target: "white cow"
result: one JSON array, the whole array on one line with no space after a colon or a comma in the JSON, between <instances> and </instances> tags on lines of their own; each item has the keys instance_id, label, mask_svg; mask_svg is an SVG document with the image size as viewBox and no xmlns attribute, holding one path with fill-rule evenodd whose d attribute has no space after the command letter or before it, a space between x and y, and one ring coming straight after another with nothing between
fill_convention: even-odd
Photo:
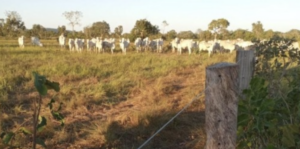
<instances>
[{"instance_id":1,"label":"white cow","mask_svg":"<svg viewBox=\"0 0 300 149\"><path fill-rule=\"evenodd\" d=\"M216 41L211 41L212 43L208 50L208 56L210 57L212 53L214 53L218 51L219 50L220 52L221 48L220 43Z\"/></svg>"},{"instance_id":2,"label":"white cow","mask_svg":"<svg viewBox=\"0 0 300 149\"><path fill-rule=\"evenodd\" d=\"M208 50L213 44L213 42L201 41L202 42L198 42L199 52L204 51L208 51Z\"/></svg>"},{"instance_id":3,"label":"white cow","mask_svg":"<svg viewBox=\"0 0 300 149\"><path fill-rule=\"evenodd\" d=\"M238 47L246 48L255 44L250 41L240 41L242 42L237 42L236 45L240 46Z\"/></svg>"},{"instance_id":4,"label":"white cow","mask_svg":"<svg viewBox=\"0 0 300 149\"><path fill-rule=\"evenodd\" d=\"M223 41L218 41L220 45L222 50L229 50L231 54L233 51L234 49L235 51L236 47L236 42L234 41L226 40L228 41L221 40Z\"/></svg>"},{"instance_id":5,"label":"white cow","mask_svg":"<svg viewBox=\"0 0 300 149\"><path fill-rule=\"evenodd\" d=\"M111 39L105 39L102 44L103 48L106 49L106 48L110 49L112 54L113 54L113 50L115 49L115 39L113 38L109 38Z\"/></svg>"},{"instance_id":6,"label":"white cow","mask_svg":"<svg viewBox=\"0 0 300 149\"><path fill-rule=\"evenodd\" d=\"M39 46L41 46L42 48L43 45L40 41L38 37L31 37L31 41L32 45Z\"/></svg>"},{"instance_id":7,"label":"white cow","mask_svg":"<svg viewBox=\"0 0 300 149\"><path fill-rule=\"evenodd\" d=\"M129 47L130 41L129 39L122 38L120 41L120 47L124 55L125 54L126 55L127 48Z\"/></svg>"},{"instance_id":8,"label":"white cow","mask_svg":"<svg viewBox=\"0 0 300 149\"><path fill-rule=\"evenodd\" d=\"M143 39L142 44L141 43L142 48L144 48L146 52L149 48L151 43L151 40L147 37Z\"/></svg>"},{"instance_id":9,"label":"white cow","mask_svg":"<svg viewBox=\"0 0 300 149\"><path fill-rule=\"evenodd\" d=\"M69 49L70 51L74 51L75 49L75 43L74 39L72 39L70 38L68 43L69 45Z\"/></svg>"},{"instance_id":10,"label":"white cow","mask_svg":"<svg viewBox=\"0 0 300 149\"><path fill-rule=\"evenodd\" d=\"M150 46L152 50L155 49L156 49L156 52L162 52L163 40L162 38L158 38L160 39L155 39L150 42L149 46Z\"/></svg>"},{"instance_id":11,"label":"white cow","mask_svg":"<svg viewBox=\"0 0 300 149\"><path fill-rule=\"evenodd\" d=\"M58 39L59 40L59 44L61 48L64 48L65 44L65 38L63 34L61 34Z\"/></svg>"},{"instance_id":12,"label":"white cow","mask_svg":"<svg viewBox=\"0 0 300 149\"><path fill-rule=\"evenodd\" d=\"M87 51L93 51L94 48L95 50L97 39L95 38L90 39L92 40L87 39Z\"/></svg>"},{"instance_id":13,"label":"white cow","mask_svg":"<svg viewBox=\"0 0 300 149\"><path fill-rule=\"evenodd\" d=\"M180 43L180 39L176 37L176 38L171 41L172 51L173 54L175 52L175 48L178 49L178 44Z\"/></svg>"},{"instance_id":14,"label":"white cow","mask_svg":"<svg viewBox=\"0 0 300 149\"><path fill-rule=\"evenodd\" d=\"M142 39L141 38L137 38L134 43L135 46L137 50L137 52L141 52L142 46Z\"/></svg>"},{"instance_id":15,"label":"white cow","mask_svg":"<svg viewBox=\"0 0 300 149\"><path fill-rule=\"evenodd\" d=\"M22 34L22 36L18 38L19 47L22 48L26 47L24 45L24 36Z\"/></svg>"},{"instance_id":16,"label":"white cow","mask_svg":"<svg viewBox=\"0 0 300 149\"><path fill-rule=\"evenodd\" d=\"M82 39L75 38L74 43L75 43L75 47L78 52L82 52L84 44L84 40Z\"/></svg>"},{"instance_id":17,"label":"white cow","mask_svg":"<svg viewBox=\"0 0 300 149\"><path fill-rule=\"evenodd\" d=\"M196 48L196 42L191 39L182 39L178 42L180 43L177 45L178 50L178 54L181 54L182 53L182 49L183 49L187 48L189 52L190 55L192 51L191 52L192 48Z\"/></svg>"},{"instance_id":18,"label":"white cow","mask_svg":"<svg viewBox=\"0 0 300 149\"><path fill-rule=\"evenodd\" d=\"M220 50L220 44L216 41L207 41L209 42L205 41L200 41L202 42L198 42L199 52L200 53L202 51L208 51L208 56L210 57L212 53L214 53L218 50Z\"/></svg>"},{"instance_id":19,"label":"white cow","mask_svg":"<svg viewBox=\"0 0 300 149\"><path fill-rule=\"evenodd\" d=\"M103 40L98 37L96 39L96 49L97 53L100 53L101 51L104 52L103 47Z\"/></svg>"}]
</instances>

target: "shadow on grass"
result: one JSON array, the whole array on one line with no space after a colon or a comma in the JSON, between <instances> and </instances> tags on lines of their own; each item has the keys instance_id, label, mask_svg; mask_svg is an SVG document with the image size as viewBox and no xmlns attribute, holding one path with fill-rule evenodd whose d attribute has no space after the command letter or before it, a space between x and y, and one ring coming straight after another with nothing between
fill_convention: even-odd
<instances>
[{"instance_id":1,"label":"shadow on grass","mask_svg":"<svg viewBox=\"0 0 300 149\"><path fill-rule=\"evenodd\" d=\"M159 133L149 142L142 149L181 149L204 148L205 139L204 120L204 111L200 111L198 112L189 112L183 113L172 122ZM111 123L108 128L105 136L107 143L103 148L129 149L137 148L145 142L149 138L167 122L177 113L164 113L161 115L153 116L149 116L143 120L141 120L137 126L129 127L116 121Z\"/></svg>"}]
</instances>

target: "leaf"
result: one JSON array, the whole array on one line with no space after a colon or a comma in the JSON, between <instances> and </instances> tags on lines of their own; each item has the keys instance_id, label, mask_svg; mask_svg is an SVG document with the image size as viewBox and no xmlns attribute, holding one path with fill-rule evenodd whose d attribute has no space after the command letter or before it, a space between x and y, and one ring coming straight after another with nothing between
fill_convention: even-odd
<instances>
[{"instance_id":1,"label":"leaf","mask_svg":"<svg viewBox=\"0 0 300 149\"><path fill-rule=\"evenodd\" d=\"M7 133L6 132L3 138L2 142L7 145L15 134L16 133L10 132ZM1 135L2 135L2 134L1 133Z\"/></svg>"},{"instance_id":2,"label":"leaf","mask_svg":"<svg viewBox=\"0 0 300 149\"><path fill-rule=\"evenodd\" d=\"M45 117L43 116L39 116L39 125L38 123L37 129L39 132L43 130L44 126L48 125L47 124L47 121Z\"/></svg>"},{"instance_id":3,"label":"leaf","mask_svg":"<svg viewBox=\"0 0 300 149\"><path fill-rule=\"evenodd\" d=\"M38 144L44 147L45 148L46 148L46 144L45 143L42 139L38 138L36 138L36 144Z\"/></svg>"},{"instance_id":4,"label":"leaf","mask_svg":"<svg viewBox=\"0 0 300 149\"><path fill-rule=\"evenodd\" d=\"M62 101L59 106L57 111L60 111L62 107L62 103L63 105Z\"/></svg>"},{"instance_id":5,"label":"leaf","mask_svg":"<svg viewBox=\"0 0 300 149\"><path fill-rule=\"evenodd\" d=\"M55 103L55 99L54 101L53 97L47 105L49 106L50 110L52 110L53 106L52 104Z\"/></svg>"},{"instance_id":6,"label":"leaf","mask_svg":"<svg viewBox=\"0 0 300 149\"><path fill-rule=\"evenodd\" d=\"M47 93L47 87L45 86L46 78L47 77L42 76L35 72L33 72L34 78L34 85L37 90L38 91L40 95L46 95Z\"/></svg>"},{"instance_id":7,"label":"leaf","mask_svg":"<svg viewBox=\"0 0 300 149\"><path fill-rule=\"evenodd\" d=\"M58 82L54 82L47 80L45 82L45 87L46 85L47 89L52 89L56 91L57 92L61 91L60 90L60 87Z\"/></svg>"},{"instance_id":8,"label":"leaf","mask_svg":"<svg viewBox=\"0 0 300 149\"><path fill-rule=\"evenodd\" d=\"M61 126L64 126L64 118L62 114L58 112L51 111L51 113L54 119L55 119L61 122Z\"/></svg>"},{"instance_id":9,"label":"leaf","mask_svg":"<svg viewBox=\"0 0 300 149\"><path fill-rule=\"evenodd\" d=\"M23 127L21 127L20 130L24 135L31 135L32 133L27 129Z\"/></svg>"}]
</instances>

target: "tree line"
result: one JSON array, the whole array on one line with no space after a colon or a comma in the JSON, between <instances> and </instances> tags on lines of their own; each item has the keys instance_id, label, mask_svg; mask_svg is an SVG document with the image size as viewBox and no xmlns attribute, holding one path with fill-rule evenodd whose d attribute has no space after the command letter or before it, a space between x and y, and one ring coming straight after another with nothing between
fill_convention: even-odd
<instances>
[{"instance_id":1,"label":"tree line","mask_svg":"<svg viewBox=\"0 0 300 149\"><path fill-rule=\"evenodd\" d=\"M288 38L293 38L300 41L300 30L294 29L284 33L282 32L270 30L266 30L263 28L263 24L259 21L253 23L251 31L244 29L229 30L227 29L231 22L223 18L213 20L208 24L208 28L204 30L198 29L194 32L190 30L178 32L171 30L165 33L165 28L169 25L165 19L162 23L162 30L160 30L159 26L153 24L146 19L137 20L134 26L129 33L123 33L123 25L118 25L112 32L109 24L105 21L101 21L95 22L89 26L85 26L82 31L75 31L74 28L75 26L80 25L80 18L83 17L82 12L78 11L74 11L64 12L62 15L68 20L72 30L67 30L67 27L65 25L56 27L58 29L47 29L43 26L39 24L34 24L31 29L26 29L25 24L22 20L21 16L15 11L5 11L6 19L0 19L0 37L10 39L23 35L27 37L36 36L43 39L55 38L62 34L70 38L79 37L77 38L109 37L113 37L118 38L123 37L128 38L132 41L138 37L150 37L154 38L161 37L167 40L171 40L175 38L175 37L187 39L206 40L221 39L219 40L235 39L240 38L246 40L265 39L269 39L275 36L278 36Z\"/></svg>"}]
</instances>

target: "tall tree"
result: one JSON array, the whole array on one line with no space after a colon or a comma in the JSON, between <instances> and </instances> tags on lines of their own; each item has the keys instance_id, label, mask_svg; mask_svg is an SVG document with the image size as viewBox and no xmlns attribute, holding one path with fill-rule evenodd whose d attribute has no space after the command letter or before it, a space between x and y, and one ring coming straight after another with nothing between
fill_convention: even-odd
<instances>
[{"instance_id":1,"label":"tall tree","mask_svg":"<svg viewBox=\"0 0 300 149\"><path fill-rule=\"evenodd\" d=\"M119 26L115 28L114 33L119 37L121 37L123 30L123 29L122 25L119 25Z\"/></svg>"},{"instance_id":2,"label":"tall tree","mask_svg":"<svg viewBox=\"0 0 300 149\"><path fill-rule=\"evenodd\" d=\"M109 35L110 33L110 27L108 23L104 21L100 22L94 22L91 27L90 29L91 33L92 38L93 37L97 37L99 36L104 37Z\"/></svg>"},{"instance_id":3,"label":"tall tree","mask_svg":"<svg viewBox=\"0 0 300 149\"><path fill-rule=\"evenodd\" d=\"M213 32L214 36L215 40L217 36L217 34L221 34L224 33L224 32L230 24L229 21L223 18L219 18L221 19L213 20L211 21L208 26L208 29Z\"/></svg>"},{"instance_id":4,"label":"tall tree","mask_svg":"<svg viewBox=\"0 0 300 149\"><path fill-rule=\"evenodd\" d=\"M78 26L82 25L80 23L80 19L82 16L82 12L78 11L70 11L68 12L64 12L63 15L69 22L69 24L72 28L73 33L74 35L74 28L77 24Z\"/></svg>"},{"instance_id":5,"label":"tall tree","mask_svg":"<svg viewBox=\"0 0 300 149\"><path fill-rule=\"evenodd\" d=\"M5 23L1 26L0 25L2 33L4 36L15 37L22 32L24 32L26 28L24 22L22 22L22 19L20 15L15 11L7 11L5 14L7 18L6 19Z\"/></svg>"},{"instance_id":6,"label":"tall tree","mask_svg":"<svg viewBox=\"0 0 300 149\"><path fill-rule=\"evenodd\" d=\"M163 35L165 31L165 28L169 25L165 19L162 23L163 29L163 33L162 31Z\"/></svg>"},{"instance_id":7,"label":"tall tree","mask_svg":"<svg viewBox=\"0 0 300 149\"><path fill-rule=\"evenodd\" d=\"M154 35L159 33L159 31L158 26L154 25L152 25L149 21L145 19L140 19L142 20L137 20L135 25L133 29L131 30L131 34L132 34L131 38L141 37L143 38L150 35Z\"/></svg>"},{"instance_id":8,"label":"tall tree","mask_svg":"<svg viewBox=\"0 0 300 149\"><path fill-rule=\"evenodd\" d=\"M262 39L263 37L264 31L262 23L259 21L257 23L253 23L252 26L252 31L256 38L258 39Z\"/></svg>"},{"instance_id":9,"label":"tall tree","mask_svg":"<svg viewBox=\"0 0 300 149\"><path fill-rule=\"evenodd\" d=\"M175 38L176 38L177 34L178 33L174 30L171 30L167 32L165 36L167 40L171 40Z\"/></svg>"},{"instance_id":10,"label":"tall tree","mask_svg":"<svg viewBox=\"0 0 300 149\"><path fill-rule=\"evenodd\" d=\"M31 36L36 36L40 38L44 36L43 35L46 31L46 30L43 26L38 24L34 24L31 30Z\"/></svg>"}]
</instances>

